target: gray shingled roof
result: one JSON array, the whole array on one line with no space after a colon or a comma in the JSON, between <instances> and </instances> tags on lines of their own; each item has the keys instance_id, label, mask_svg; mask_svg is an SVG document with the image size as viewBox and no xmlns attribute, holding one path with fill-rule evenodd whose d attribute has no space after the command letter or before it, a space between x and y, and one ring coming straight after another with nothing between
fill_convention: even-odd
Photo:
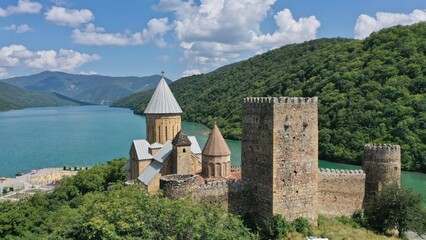
<instances>
[{"instance_id":1,"label":"gray shingled roof","mask_svg":"<svg viewBox=\"0 0 426 240\"><path fill-rule=\"evenodd\" d=\"M169 139L168 141L166 141L161 149L155 154L154 159L159 162L162 163L165 161L170 154L172 150L172 143Z\"/></svg>"},{"instance_id":2,"label":"gray shingled roof","mask_svg":"<svg viewBox=\"0 0 426 240\"><path fill-rule=\"evenodd\" d=\"M162 148L163 146L163 145L157 142L156 142L150 145L151 150L152 149Z\"/></svg>"},{"instance_id":3,"label":"gray shingled roof","mask_svg":"<svg viewBox=\"0 0 426 240\"><path fill-rule=\"evenodd\" d=\"M140 181L146 185L148 185L160 171L161 170L163 166L160 162L154 161L152 161L150 165L144 170L142 174L138 177L139 181Z\"/></svg>"},{"instance_id":4,"label":"gray shingled roof","mask_svg":"<svg viewBox=\"0 0 426 240\"><path fill-rule=\"evenodd\" d=\"M201 152L202 152L197 140L195 136L188 136L188 138L191 142L191 152L194 154L201 154Z\"/></svg>"},{"instance_id":5,"label":"gray shingled roof","mask_svg":"<svg viewBox=\"0 0 426 240\"><path fill-rule=\"evenodd\" d=\"M153 157L149 152L149 148L150 144L144 139L141 140L133 140L133 144L135 148L138 160L145 160L152 159Z\"/></svg>"},{"instance_id":6,"label":"gray shingled roof","mask_svg":"<svg viewBox=\"0 0 426 240\"><path fill-rule=\"evenodd\" d=\"M174 96L164 78L165 77L162 77L155 90L144 112L146 114L178 113L182 113L182 111Z\"/></svg>"}]
</instances>

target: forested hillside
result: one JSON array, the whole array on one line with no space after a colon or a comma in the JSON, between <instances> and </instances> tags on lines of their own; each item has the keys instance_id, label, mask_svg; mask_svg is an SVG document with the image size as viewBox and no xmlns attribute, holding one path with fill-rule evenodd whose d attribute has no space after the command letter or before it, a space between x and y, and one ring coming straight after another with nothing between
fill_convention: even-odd
<instances>
[{"instance_id":1,"label":"forested hillside","mask_svg":"<svg viewBox=\"0 0 426 240\"><path fill-rule=\"evenodd\" d=\"M426 22L409 26L398 26L380 31L363 40L341 39L321 39L298 44L288 45L237 63L220 68L210 73L183 78L171 84L171 88L183 111L184 120L197 122L212 126L213 118L217 115L223 135L228 138L240 139L241 133L241 117L242 101L243 97L276 96L319 96L319 150L321 159L350 163L360 164L364 143L393 143L401 145L403 169L426 171L426 53ZM113 106L130 107L138 113L143 113L153 91L136 94L118 102Z\"/></svg>"},{"instance_id":2,"label":"forested hillside","mask_svg":"<svg viewBox=\"0 0 426 240\"><path fill-rule=\"evenodd\" d=\"M0 82L0 111L4 111L13 109L17 109L33 107L56 106L80 105L84 103L73 100L61 95L52 93L41 93L23 89L6 83Z\"/></svg>"}]
</instances>

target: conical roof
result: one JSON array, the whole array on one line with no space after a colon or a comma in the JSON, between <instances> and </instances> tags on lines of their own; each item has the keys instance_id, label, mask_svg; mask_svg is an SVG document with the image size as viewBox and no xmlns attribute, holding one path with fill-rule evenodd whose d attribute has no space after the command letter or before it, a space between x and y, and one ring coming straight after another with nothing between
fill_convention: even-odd
<instances>
[{"instance_id":1,"label":"conical roof","mask_svg":"<svg viewBox=\"0 0 426 240\"><path fill-rule=\"evenodd\" d=\"M174 96L164 78L165 77L162 77L157 86L144 112L146 114L161 114L178 113L182 113L182 111Z\"/></svg>"},{"instance_id":2,"label":"conical roof","mask_svg":"<svg viewBox=\"0 0 426 240\"><path fill-rule=\"evenodd\" d=\"M191 142L186 134L183 133L182 130L178 132L172 141L172 144L175 146L191 146Z\"/></svg>"},{"instance_id":3,"label":"conical roof","mask_svg":"<svg viewBox=\"0 0 426 240\"><path fill-rule=\"evenodd\" d=\"M215 124L210 134L206 144L202 152L202 155L211 156L229 156L231 153L220 131L216 125L217 124Z\"/></svg>"}]
</instances>

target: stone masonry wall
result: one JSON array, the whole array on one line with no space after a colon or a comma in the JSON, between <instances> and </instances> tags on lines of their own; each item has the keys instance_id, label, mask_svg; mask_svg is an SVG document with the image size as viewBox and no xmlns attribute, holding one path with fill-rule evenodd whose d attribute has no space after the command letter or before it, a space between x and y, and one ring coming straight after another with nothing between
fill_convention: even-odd
<instances>
[{"instance_id":1,"label":"stone masonry wall","mask_svg":"<svg viewBox=\"0 0 426 240\"><path fill-rule=\"evenodd\" d=\"M320 214L332 216L339 216L343 215L350 216L358 209L362 208L365 186L365 173L361 170L346 170L324 169L320 169L319 173L318 196L318 213Z\"/></svg>"},{"instance_id":2,"label":"stone masonry wall","mask_svg":"<svg viewBox=\"0 0 426 240\"><path fill-rule=\"evenodd\" d=\"M289 220L293 220L299 217L303 217L316 224L317 217L317 201L316 197L318 182L318 121L317 98L280 97L275 99L274 104L274 134L273 138L274 142L273 157L273 214L280 214Z\"/></svg>"},{"instance_id":3,"label":"stone masonry wall","mask_svg":"<svg viewBox=\"0 0 426 240\"><path fill-rule=\"evenodd\" d=\"M242 215L246 213L251 212L251 198L251 185L249 181L235 180L234 181L220 182L211 182L206 184L200 185L195 192L194 197L196 201L201 202L213 204L217 204L228 210L230 213Z\"/></svg>"},{"instance_id":4,"label":"stone masonry wall","mask_svg":"<svg viewBox=\"0 0 426 240\"><path fill-rule=\"evenodd\" d=\"M366 175L365 190L366 192L364 201L365 207L374 195L376 193L381 190L382 187L386 185L395 184L400 185L401 177L401 162L400 147L399 145L381 144L366 144L364 148L364 153L363 157L362 162L363 169Z\"/></svg>"},{"instance_id":5,"label":"stone masonry wall","mask_svg":"<svg viewBox=\"0 0 426 240\"><path fill-rule=\"evenodd\" d=\"M173 199L187 198L197 202L201 202L209 204L215 204L220 206L234 214L243 214L251 211L250 204L251 206L251 186L249 181L245 181L239 180L211 182L206 184L200 184L202 179L199 175L191 174L186 175L173 175L163 176L160 181L160 187L166 197Z\"/></svg>"},{"instance_id":6,"label":"stone masonry wall","mask_svg":"<svg viewBox=\"0 0 426 240\"><path fill-rule=\"evenodd\" d=\"M146 131L147 139L150 144L157 142L163 144L168 140L172 140L175 136L181 129L181 114L146 114Z\"/></svg>"},{"instance_id":7,"label":"stone masonry wall","mask_svg":"<svg viewBox=\"0 0 426 240\"><path fill-rule=\"evenodd\" d=\"M252 205L256 207L255 213L265 218L270 218L273 214L273 149L274 137L273 133L274 125L274 98L244 98L242 121L242 160L241 167L243 180L250 180L253 186L253 194Z\"/></svg>"},{"instance_id":8,"label":"stone masonry wall","mask_svg":"<svg viewBox=\"0 0 426 240\"><path fill-rule=\"evenodd\" d=\"M246 98L243 105L242 166L242 179L250 179L254 187L253 203L256 207L256 213L265 218L269 218L276 214L281 214L287 219L292 220L298 217L304 217L315 223L317 216L316 209L316 196L318 181L318 125L317 98L292 98L283 97L279 98Z\"/></svg>"}]
</instances>

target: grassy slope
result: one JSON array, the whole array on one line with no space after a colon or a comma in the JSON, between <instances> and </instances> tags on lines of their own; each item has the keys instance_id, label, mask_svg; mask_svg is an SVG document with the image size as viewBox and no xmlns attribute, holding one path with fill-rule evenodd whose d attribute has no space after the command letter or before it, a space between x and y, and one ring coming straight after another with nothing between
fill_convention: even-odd
<instances>
[{"instance_id":1,"label":"grassy slope","mask_svg":"<svg viewBox=\"0 0 426 240\"><path fill-rule=\"evenodd\" d=\"M171 84L171 88L182 108L184 120L197 122L212 126L214 116L219 117L219 123L224 137L238 139L241 135L241 120L242 98L250 96L319 96L319 142L320 158L342 162L360 164L364 144L372 142L401 144L403 169L426 171L426 76L426 23L409 26L399 26L383 30L362 41L346 39L321 39L298 44L289 45L243 61L220 68L210 73L180 79ZM113 105L133 108L138 113L142 113L150 98L152 92L143 92L121 100Z\"/></svg>"}]
</instances>

